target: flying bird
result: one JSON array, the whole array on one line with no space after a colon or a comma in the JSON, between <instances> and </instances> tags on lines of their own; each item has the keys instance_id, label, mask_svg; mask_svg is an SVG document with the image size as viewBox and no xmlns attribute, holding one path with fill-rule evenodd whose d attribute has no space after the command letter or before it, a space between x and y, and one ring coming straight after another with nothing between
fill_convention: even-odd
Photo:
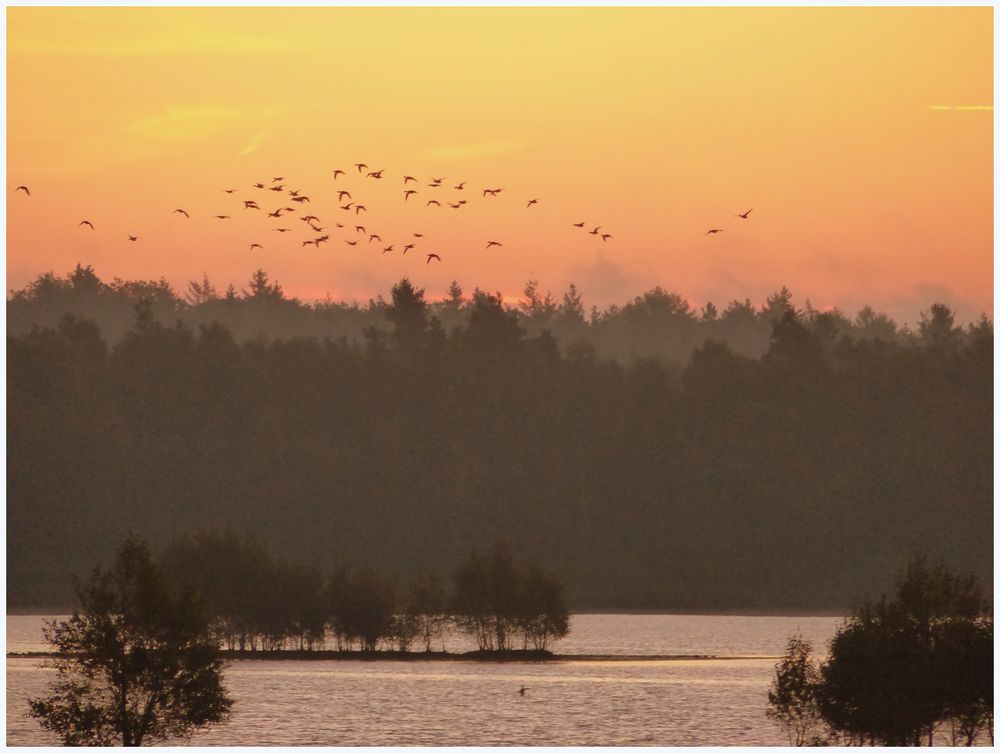
<instances>
[{"instance_id":1,"label":"flying bird","mask_svg":"<svg viewBox=\"0 0 1000 753\"><path fill-rule=\"evenodd\" d=\"M319 222L319 218L315 216L311 215L307 215L300 218L300 220L307 222L310 222L314 220Z\"/></svg>"},{"instance_id":2,"label":"flying bird","mask_svg":"<svg viewBox=\"0 0 1000 753\"><path fill-rule=\"evenodd\" d=\"M283 233L288 232L290 232L290 229L286 228L275 228L274 231Z\"/></svg>"},{"instance_id":3,"label":"flying bird","mask_svg":"<svg viewBox=\"0 0 1000 753\"><path fill-rule=\"evenodd\" d=\"M606 242L606 240L613 237L611 234L601 234L601 238L603 242Z\"/></svg>"},{"instance_id":4,"label":"flying bird","mask_svg":"<svg viewBox=\"0 0 1000 753\"><path fill-rule=\"evenodd\" d=\"M348 245L354 246L357 245L357 241L355 240L348 240L344 242Z\"/></svg>"},{"instance_id":5,"label":"flying bird","mask_svg":"<svg viewBox=\"0 0 1000 753\"><path fill-rule=\"evenodd\" d=\"M244 203L244 209L260 209L256 202L252 200L246 200L242 203Z\"/></svg>"},{"instance_id":6,"label":"flying bird","mask_svg":"<svg viewBox=\"0 0 1000 753\"><path fill-rule=\"evenodd\" d=\"M436 200L430 200L427 202L427 206L433 205L441 207L441 203Z\"/></svg>"},{"instance_id":7,"label":"flying bird","mask_svg":"<svg viewBox=\"0 0 1000 753\"><path fill-rule=\"evenodd\" d=\"M269 190L277 192L280 192L284 190L284 186L283 185L279 185L279 186L270 187L270 189Z\"/></svg>"},{"instance_id":8,"label":"flying bird","mask_svg":"<svg viewBox=\"0 0 1000 753\"><path fill-rule=\"evenodd\" d=\"M224 189L224 192L228 194L230 194L235 193L237 189Z\"/></svg>"},{"instance_id":9,"label":"flying bird","mask_svg":"<svg viewBox=\"0 0 1000 753\"><path fill-rule=\"evenodd\" d=\"M357 214L361 212L362 211L367 211L366 207L364 205L356 204L354 208L355 208L355 213Z\"/></svg>"},{"instance_id":10,"label":"flying bird","mask_svg":"<svg viewBox=\"0 0 1000 753\"><path fill-rule=\"evenodd\" d=\"M389 247L383 248L382 253L384 253L391 252L393 249L393 245L390 245Z\"/></svg>"},{"instance_id":11,"label":"flying bird","mask_svg":"<svg viewBox=\"0 0 1000 753\"><path fill-rule=\"evenodd\" d=\"M741 214L737 214L736 216L743 219L748 219L749 214L753 211L753 208L752 208Z\"/></svg>"},{"instance_id":12,"label":"flying bird","mask_svg":"<svg viewBox=\"0 0 1000 753\"><path fill-rule=\"evenodd\" d=\"M722 229L715 228L707 231L705 234L714 234L725 231Z\"/></svg>"},{"instance_id":13,"label":"flying bird","mask_svg":"<svg viewBox=\"0 0 1000 753\"><path fill-rule=\"evenodd\" d=\"M272 182L278 183L286 179L282 176L280 177L276 177L272 179Z\"/></svg>"},{"instance_id":14,"label":"flying bird","mask_svg":"<svg viewBox=\"0 0 1000 753\"><path fill-rule=\"evenodd\" d=\"M353 202L351 202L345 205L341 205L340 208L343 210L348 211L352 208L353 204Z\"/></svg>"},{"instance_id":15,"label":"flying bird","mask_svg":"<svg viewBox=\"0 0 1000 753\"><path fill-rule=\"evenodd\" d=\"M182 214L187 218L189 218L189 215L185 210L181 209L176 209L171 213L178 213Z\"/></svg>"},{"instance_id":16,"label":"flying bird","mask_svg":"<svg viewBox=\"0 0 1000 753\"><path fill-rule=\"evenodd\" d=\"M307 245L313 244L317 245L317 249L318 248L318 244L314 241L306 240L307 241L302 241L302 245L303 247Z\"/></svg>"},{"instance_id":17,"label":"flying bird","mask_svg":"<svg viewBox=\"0 0 1000 753\"><path fill-rule=\"evenodd\" d=\"M414 233L413 236L417 238L423 238L424 236L423 234L419 233Z\"/></svg>"},{"instance_id":18,"label":"flying bird","mask_svg":"<svg viewBox=\"0 0 1000 753\"><path fill-rule=\"evenodd\" d=\"M411 181L416 182L416 178L412 176L404 176L404 185L409 182Z\"/></svg>"},{"instance_id":19,"label":"flying bird","mask_svg":"<svg viewBox=\"0 0 1000 753\"><path fill-rule=\"evenodd\" d=\"M26 194L26 195L30 196L30 191L27 186L21 185L15 189L15 193L19 190L23 190Z\"/></svg>"},{"instance_id":20,"label":"flying bird","mask_svg":"<svg viewBox=\"0 0 1000 753\"><path fill-rule=\"evenodd\" d=\"M334 180L336 180L338 175L342 175L346 173L344 171L339 169L335 169L334 171L333 169L333 176Z\"/></svg>"},{"instance_id":21,"label":"flying bird","mask_svg":"<svg viewBox=\"0 0 1000 753\"><path fill-rule=\"evenodd\" d=\"M585 225L585 220L584 222L574 223L573 224L574 227L583 228Z\"/></svg>"},{"instance_id":22,"label":"flying bird","mask_svg":"<svg viewBox=\"0 0 1000 753\"><path fill-rule=\"evenodd\" d=\"M381 179L384 169L381 170L369 172L366 177L370 177L376 179Z\"/></svg>"},{"instance_id":23,"label":"flying bird","mask_svg":"<svg viewBox=\"0 0 1000 753\"><path fill-rule=\"evenodd\" d=\"M407 251L415 247L415 245L413 244L408 244L404 246L403 250L403 254L404 256L407 252Z\"/></svg>"},{"instance_id":24,"label":"flying bird","mask_svg":"<svg viewBox=\"0 0 1000 753\"><path fill-rule=\"evenodd\" d=\"M338 193L338 202L342 202L344 197L353 198L348 190L339 190Z\"/></svg>"},{"instance_id":25,"label":"flying bird","mask_svg":"<svg viewBox=\"0 0 1000 753\"><path fill-rule=\"evenodd\" d=\"M486 249L488 249L493 246L502 247L503 244L499 242L493 241L489 241L486 247Z\"/></svg>"},{"instance_id":26,"label":"flying bird","mask_svg":"<svg viewBox=\"0 0 1000 753\"><path fill-rule=\"evenodd\" d=\"M589 231L589 234L595 235L599 235L600 227L601 226L597 226L591 231Z\"/></svg>"},{"instance_id":27,"label":"flying bird","mask_svg":"<svg viewBox=\"0 0 1000 753\"><path fill-rule=\"evenodd\" d=\"M262 189L266 188L266 185L262 183L258 182L253 185L253 187L260 189Z\"/></svg>"},{"instance_id":28,"label":"flying bird","mask_svg":"<svg viewBox=\"0 0 1000 753\"><path fill-rule=\"evenodd\" d=\"M128 240L133 242L138 240L138 236L129 235L128 238Z\"/></svg>"},{"instance_id":29,"label":"flying bird","mask_svg":"<svg viewBox=\"0 0 1000 753\"><path fill-rule=\"evenodd\" d=\"M382 240L380 236L381 235L376 234L370 234L368 240L369 238L369 243L377 239L380 243Z\"/></svg>"},{"instance_id":30,"label":"flying bird","mask_svg":"<svg viewBox=\"0 0 1000 753\"><path fill-rule=\"evenodd\" d=\"M215 217L218 219L222 220L223 219L230 219L230 216L224 215L216 215Z\"/></svg>"},{"instance_id":31,"label":"flying bird","mask_svg":"<svg viewBox=\"0 0 1000 753\"><path fill-rule=\"evenodd\" d=\"M355 226L355 231L361 233L365 233L366 231L365 227L363 226Z\"/></svg>"},{"instance_id":32,"label":"flying bird","mask_svg":"<svg viewBox=\"0 0 1000 753\"><path fill-rule=\"evenodd\" d=\"M291 191L291 190L288 192L290 197L295 197L299 196L300 192L298 191Z\"/></svg>"},{"instance_id":33,"label":"flying bird","mask_svg":"<svg viewBox=\"0 0 1000 753\"><path fill-rule=\"evenodd\" d=\"M440 263L441 259L440 256L435 253L428 253L427 256L427 260L426 264L430 263L432 259L437 259Z\"/></svg>"},{"instance_id":34,"label":"flying bird","mask_svg":"<svg viewBox=\"0 0 1000 753\"><path fill-rule=\"evenodd\" d=\"M252 251L255 247L258 248L262 249L263 247L259 244L255 243L251 244L251 245L249 250Z\"/></svg>"},{"instance_id":35,"label":"flying bird","mask_svg":"<svg viewBox=\"0 0 1000 753\"><path fill-rule=\"evenodd\" d=\"M464 181L458 185L454 186L455 191L456 190L463 190L466 183Z\"/></svg>"},{"instance_id":36,"label":"flying bird","mask_svg":"<svg viewBox=\"0 0 1000 753\"><path fill-rule=\"evenodd\" d=\"M418 193L416 190L408 190L404 191L404 201L408 200L409 196Z\"/></svg>"},{"instance_id":37,"label":"flying bird","mask_svg":"<svg viewBox=\"0 0 1000 753\"><path fill-rule=\"evenodd\" d=\"M94 227L92 223L88 220L83 220L77 225L80 226L85 225L89 226L94 231Z\"/></svg>"},{"instance_id":38,"label":"flying bird","mask_svg":"<svg viewBox=\"0 0 1000 753\"><path fill-rule=\"evenodd\" d=\"M311 203L309 196L299 196L292 198L293 203L294 202L302 203L307 202Z\"/></svg>"},{"instance_id":39,"label":"flying bird","mask_svg":"<svg viewBox=\"0 0 1000 753\"><path fill-rule=\"evenodd\" d=\"M368 165L364 163L355 163L354 167L357 167L359 173L368 168Z\"/></svg>"},{"instance_id":40,"label":"flying bird","mask_svg":"<svg viewBox=\"0 0 1000 753\"><path fill-rule=\"evenodd\" d=\"M527 206L526 208L530 208L533 204L537 204L539 200L535 199L532 199L528 201Z\"/></svg>"},{"instance_id":41,"label":"flying bird","mask_svg":"<svg viewBox=\"0 0 1000 753\"><path fill-rule=\"evenodd\" d=\"M458 209L461 208L462 204L461 202L457 203L449 203L449 206L454 209Z\"/></svg>"},{"instance_id":42,"label":"flying bird","mask_svg":"<svg viewBox=\"0 0 1000 753\"><path fill-rule=\"evenodd\" d=\"M268 215L269 217L280 218L281 216L282 208L281 210L280 208L272 212L269 212Z\"/></svg>"}]
</instances>

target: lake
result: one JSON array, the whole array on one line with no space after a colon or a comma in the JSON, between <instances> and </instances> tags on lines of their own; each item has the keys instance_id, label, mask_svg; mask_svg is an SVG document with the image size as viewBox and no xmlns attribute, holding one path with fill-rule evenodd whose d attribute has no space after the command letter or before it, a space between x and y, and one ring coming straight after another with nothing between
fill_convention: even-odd
<instances>
[{"instance_id":1,"label":"lake","mask_svg":"<svg viewBox=\"0 0 1000 753\"><path fill-rule=\"evenodd\" d=\"M583 661L515 662L510 663L324 660L232 661L226 671L226 682L236 702L230 723L196 734L188 743L196 745L363 745L372 746L593 745L787 745L782 732L764 717L767 690L788 636L799 631L822 652L839 619L827 616L615 615L580 614L572 616L570 636L552 646L555 653L617 655L708 655L739 658L700 660ZM41 693L55 675L36 659L16 658L7 660L7 744L44 745L58 742L25 715L27 697ZM7 651L46 650L41 634L42 616L8 616ZM452 651L468 648L462 641L450 639L446 647Z\"/></svg>"}]
</instances>

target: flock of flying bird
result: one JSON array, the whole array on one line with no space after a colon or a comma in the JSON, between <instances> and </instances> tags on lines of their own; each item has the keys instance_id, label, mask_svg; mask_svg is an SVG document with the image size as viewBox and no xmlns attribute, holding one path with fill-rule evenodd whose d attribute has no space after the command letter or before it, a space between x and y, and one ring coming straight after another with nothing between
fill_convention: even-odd
<instances>
[{"instance_id":1,"label":"flock of flying bird","mask_svg":"<svg viewBox=\"0 0 1000 753\"><path fill-rule=\"evenodd\" d=\"M275 176L270 183L257 182L252 185L252 190L282 194L280 204L293 203L299 206L281 206L267 212L268 219L282 220L287 214L298 213L298 208L311 203L310 197L299 190L286 189L285 176ZM452 210L460 210L469 203L461 194L453 195L450 200L444 198L445 178L432 178L423 188L432 189L431 194L442 198L429 198L424 206L441 208L443 200ZM313 245L317 248L331 239L330 234L322 234L329 227L317 216L310 213L297 218L307 225L301 230L309 230L314 237L301 242L303 247ZM357 219L361 212L367 212L367 207L357 201L348 189L337 189L338 208ZM350 246L355 246L366 236L368 244L377 241L380 247L384 242L380 234L368 231L364 225L354 224L355 237L343 241ZM403 175L402 201L407 202L420 193L419 182L415 176ZM366 163L355 163L354 167L365 179L382 180L385 169L371 170ZM481 200L498 198L506 189L502 187L482 188ZM609 233L601 231L603 226L597 225L586 232L606 242L614 237ZM244 211L260 212L264 211L255 198L242 200ZM402 245L402 255L413 249L425 235L416 231L412 236L415 240ZM438 253L431 251L426 253L426 263L443 260ZM333 182L348 174L344 169L333 169L332 174ZM504 246L501 241L487 240L485 250ZM466 191L467 180L450 187L454 191ZM88 226L92 232L96 228L90 220L83 219L77 227ZM529 198L524 209L529 209L540 202L538 198ZM380 248L383 254L394 251L397 242ZM189 213L180 207L171 212L190 219ZM293 231L288 227L276 227L271 231L285 234ZM745 220L749 219L752 208L735 216ZM725 228L711 228L704 234L709 235L723 232ZM218 214L214 218L223 221L232 219L232 215ZM574 228L586 229L586 221L571 223ZM265 248L261 243L254 242L250 246L249 251ZM31 195L28 186L20 185L15 190ZM335 228L349 231L349 226L335 221ZM140 235L127 235L128 242L137 242ZM222 189L227 194L236 194L237 188Z\"/></svg>"}]
</instances>

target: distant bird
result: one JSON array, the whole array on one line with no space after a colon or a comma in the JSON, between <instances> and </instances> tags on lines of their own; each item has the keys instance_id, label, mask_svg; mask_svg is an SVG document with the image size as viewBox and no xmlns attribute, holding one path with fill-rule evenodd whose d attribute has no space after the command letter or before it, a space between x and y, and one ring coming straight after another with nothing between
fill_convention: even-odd
<instances>
[{"instance_id":1,"label":"distant bird","mask_svg":"<svg viewBox=\"0 0 1000 753\"><path fill-rule=\"evenodd\" d=\"M522 685L518 692L521 696L525 695L527 689L526 686Z\"/></svg>"},{"instance_id":2,"label":"distant bird","mask_svg":"<svg viewBox=\"0 0 1000 753\"><path fill-rule=\"evenodd\" d=\"M527 206L526 208L530 208L533 204L537 204L539 200L535 199L532 199L528 201Z\"/></svg>"},{"instance_id":3,"label":"distant bird","mask_svg":"<svg viewBox=\"0 0 1000 753\"><path fill-rule=\"evenodd\" d=\"M302 241L302 245L303 247L307 245L313 244L318 246L315 241L305 240L307 241Z\"/></svg>"},{"instance_id":4,"label":"distant bird","mask_svg":"<svg viewBox=\"0 0 1000 753\"><path fill-rule=\"evenodd\" d=\"M714 234L725 231L722 229L715 228L707 231L705 234Z\"/></svg>"},{"instance_id":5,"label":"distant bird","mask_svg":"<svg viewBox=\"0 0 1000 753\"><path fill-rule=\"evenodd\" d=\"M407 251L415 247L415 245L413 244L408 244L404 246L402 254L404 255L408 252Z\"/></svg>"},{"instance_id":6,"label":"distant bird","mask_svg":"<svg viewBox=\"0 0 1000 753\"><path fill-rule=\"evenodd\" d=\"M130 235L126 237L128 237L128 240L133 242L138 240L138 236L134 236Z\"/></svg>"},{"instance_id":7,"label":"distant bird","mask_svg":"<svg viewBox=\"0 0 1000 753\"><path fill-rule=\"evenodd\" d=\"M364 163L355 163L354 167L357 167L359 173L368 168L368 165Z\"/></svg>"},{"instance_id":8,"label":"distant bird","mask_svg":"<svg viewBox=\"0 0 1000 753\"><path fill-rule=\"evenodd\" d=\"M285 179L284 175L279 177L272 178L272 182L277 183L279 183Z\"/></svg>"},{"instance_id":9,"label":"distant bird","mask_svg":"<svg viewBox=\"0 0 1000 753\"><path fill-rule=\"evenodd\" d=\"M237 189L224 189L224 192L228 194L230 194L235 193Z\"/></svg>"},{"instance_id":10,"label":"distant bird","mask_svg":"<svg viewBox=\"0 0 1000 753\"><path fill-rule=\"evenodd\" d=\"M216 215L215 217L218 219L222 220L225 219L230 219L230 216L224 215Z\"/></svg>"},{"instance_id":11,"label":"distant bird","mask_svg":"<svg viewBox=\"0 0 1000 753\"><path fill-rule=\"evenodd\" d=\"M277 192L280 192L284 190L284 186L283 185L279 185L279 186L270 187L269 190Z\"/></svg>"},{"instance_id":12,"label":"distant bird","mask_svg":"<svg viewBox=\"0 0 1000 753\"><path fill-rule=\"evenodd\" d=\"M580 222L578 223L573 223L574 228L575 227L582 228L585 226L585 222Z\"/></svg>"},{"instance_id":13,"label":"distant bird","mask_svg":"<svg viewBox=\"0 0 1000 753\"><path fill-rule=\"evenodd\" d=\"M382 253L384 253L391 252L393 249L393 245L391 245L387 247L382 249Z\"/></svg>"},{"instance_id":14,"label":"distant bird","mask_svg":"<svg viewBox=\"0 0 1000 753\"><path fill-rule=\"evenodd\" d=\"M30 196L30 191L27 186L21 185L20 185L15 189L15 193L19 190L23 190L26 194L26 195Z\"/></svg>"},{"instance_id":15,"label":"distant bird","mask_svg":"<svg viewBox=\"0 0 1000 753\"><path fill-rule=\"evenodd\" d=\"M353 202L349 202L349 203L345 205L341 205L340 208L343 210L348 211L352 208L353 204Z\"/></svg>"},{"instance_id":16,"label":"distant bird","mask_svg":"<svg viewBox=\"0 0 1000 753\"><path fill-rule=\"evenodd\" d=\"M342 202L344 197L353 198L348 190L339 190L338 193L338 202Z\"/></svg>"},{"instance_id":17,"label":"distant bird","mask_svg":"<svg viewBox=\"0 0 1000 753\"><path fill-rule=\"evenodd\" d=\"M311 215L307 215L300 218L301 221L308 222L314 221L319 221L319 218L315 216Z\"/></svg>"},{"instance_id":18,"label":"distant bird","mask_svg":"<svg viewBox=\"0 0 1000 753\"><path fill-rule=\"evenodd\" d=\"M333 176L334 180L336 180L338 175L342 175L346 173L344 171L339 169L335 169L334 171L333 169Z\"/></svg>"},{"instance_id":19,"label":"distant bird","mask_svg":"<svg viewBox=\"0 0 1000 753\"><path fill-rule=\"evenodd\" d=\"M282 233L289 232L290 232L290 229L286 228L275 228L274 231Z\"/></svg>"},{"instance_id":20,"label":"distant bird","mask_svg":"<svg viewBox=\"0 0 1000 753\"><path fill-rule=\"evenodd\" d=\"M251 244L251 245L249 250L252 251L255 247L258 248L262 249L263 247L259 244L255 243Z\"/></svg>"},{"instance_id":21,"label":"distant bird","mask_svg":"<svg viewBox=\"0 0 1000 753\"><path fill-rule=\"evenodd\" d=\"M428 253L427 256L427 260L426 264L430 263L432 259L437 259L440 263L441 259L440 256L435 253Z\"/></svg>"},{"instance_id":22,"label":"distant bird","mask_svg":"<svg viewBox=\"0 0 1000 753\"><path fill-rule=\"evenodd\" d=\"M297 196L291 199L293 202L302 203L306 202L311 203L309 196Z\"/></svg>"},{"instance_id":23,"label":"distant bird","mask_svg":"<svg viewBox=\"0 0 1000 753\"><path fill-rule=\"evenodd\" d=\"M418 193L418 191L414 190L410 189L412 190L408 190L404 191L404 201L408 200L409 196Z\"/></svg>"},{"instance_id":24,"label":"distant bird","mask_svg":"<svg viewBox=\"0 0 1000 753\"><path fill-rule=\"evenodd\" d=\"M461 202L457 203L449 203L449 206L454 209L458 209L461 208L462 204Z\"/></svg>"},{"instance_id":25,"label":"distant bird","mask_svg":"<svg viewBox=\"0 0 1000 753\"><path fill-rule=\"evenodd\" d=\"M295 197L299 196L300 192L298 191L291 191L291 190L288 192L290 197Z\"/></svg>"},{"instance_id":26,"label":"distant bird","mask_svg":"<svg viewBox=\"0 0 1000 753\"><path fill-rule=\"evenodd\" d=\"M753 211L753 207L744 213L735 215L736 216L743 219L748 219L749 214Z\"/></svg>"},{"instance_id":27,"label":"distant bird","mask_svg":"<svg viewBox=\"0 0 1000 753\"><path fill-rule=\"evenodd\" d=\"M348 240L344 242L348 245L354 246L358 244L356 243L359 241L353 240Z\"/></svg>"},{"instance_id":28,"label":"distant bird","mask_svg":"<svg viewBox=\"0 0 1000 753\"><path fill-rule=\"evenodd\" d=\"M86 225L90 227L92 231L93 230L95 229L92 223L88 220L83 220L77 225L79 226Z\"/></svg>"},{"instance_id":29,"label":"distant bird","mask_svg":"<svg viewBox=\"0 0 1000 753\"><path fill-rule=\"evenodd\" d=\"M322 242L326 242L329 241L330 236L328 235L324 235L315 239L318 248L318 244Z\"/></svg>"},{"instance_id":30,"label":"distant bird","mask_svg":"<svg viewBox=\"0 0 1000 753\"><path fill-rule=\"evenodd\" d=\"M244 209L260 209L256 202L251 200L246 200L242 203L244 203Z\"/></svg>"},{"instance_id":31,"label":"distant bird","mask_svg":"<svg viewBox=\"0 0 1000 753\"><path fill-rule=\"evenodd\" d=\"M366 231L365 227L363 226L355 226L355 231L361 233L365 233Z\"/></svg>"},{"instance_id":32,"label":"distant bird","mask_svg":"<svg viewBox=\"0 0 1000 753\"><path fill-rule=\"evenodd\" d=\"M419 238L423 238L424 236L423 234L419 233L415 233L414 232L413 237Z\"/></svg>"},{"instance_id":33,"label":"distant bird","mask_svg":"<svg viewBox=\"0 0 1000 753\"><path fill-rule=\"evenodd\" d=\"M442 205L436 200L430 200L427 202L427 206L434 205L439 207Z\"/></svg>"},{"instance_id":34,"label":"distant bird","mask_svg":"<svg viewBox=\"0 0 1000 753\"><path fill-rule=\"evenodd\" d=\"M284 206L283 211L290 212L294 212L298 211L294 208L292 207L285 207Z\"/></svg>"},{"instance_id":35,"label":"distant bird","mask_svg":"<svg viewBox=\"0 0 1000 753\"><path fill-rule=\"evenodd\" d=\"M281 210L280 208L272 212L269 212L268 215L269 217L280 218L281 216L282 208Z\"/></svg>"},{"instance_id":36,"label":"distant bird","mask_svg":"<svg viewBox=\"0 0 1000 753\"><path fill-rule=\"evenodd\" d=\"M345 226L339 223L335 223L335 226L338 228L342 228Z\"/></svg>"},{"instance_id":37,"label":"distant bird","mask_svg":"<svg viewBox=\"0 0 1000 753\"><path fill-rule=\"evenodd\" d=\"M404 176L404 185L409 182L411 181L416 182L416 178L412 176Z\"/></svg>"},{"instance_id":38,"label":"distant bird","mask_svg":"<svg viewBox=\"0 0 1000 753\"><path fill-rule=\"evenodd\" d=\"M176 209L171 213L178 213L182 214L187 218L189 218L189 215L185 210L181 209Z\"/></svg>"},{"instance_id":39,"label":"distant bird","mask_svg":"<svg viewBox=\"0 0 1000 753\"><path fill-rule=\"evenodd\" d=\"M611 234L601 234L601 238L603 242L606 242L606 240L613 237Z\"/></svg>"},{"instance_id":40,"label":"distant bird","mask_svg":"<svg viewBox=\"0 0 1000 753\"><path fill-rule=\"evenodd\" d=\"M370 177L376 179L381 179L384 169L381 170L369 172L366 177Z\"/></svg>"},{"instance_id":41,"label":"distant bird","mask_svg":"<svg viewBox=\"0 0 1000 753\"><path fill-rule=\"evenodd\" d=\"M502 247L503 244L499 242L493 241L489 241L486 247L486 249L488 249L493 246Z\"/></svg>"},{"instance_id":42,"label":"distant bird","mask_svg":"<svg viewBox=\"0 0 1000 753\"><path fill-rule=\"evenodd\" d=\"M484 189L483 194L484 198L487 194L491 196L495 197L505 189L502 188L498 188L494 189Z\"/></svg>"},{"instance_id":43,"label":"distant bird","mask_svg":"<svg viewBox=\"0 0 1000 753\"><path fill-rule=\"evenodd\" d=\"M599 235L600 227L601 226L597 226L591 231L589 231L589 234L595 235Z\"/></svg>"},{"instance_id":44,"label":"distant bird","mask_svg":"<svg viewBox=\"0 0 1000 753\"><path fill-rule=\"evenodd\" d=\"M380 235L376 234L371 234L368 239L370 243L371 242L375 240L382 241Z\"/></svg>"},{"instance_id":45,"label":"distant bird","mask_svg":"<svg viewBox=\"0 0 1000 753\"><path fill-rule=\"evenodd\" d=\"M326 229L324 228L326 227L318 227L310 223L310 228L315 232L321 232Z\"/></svg>"},{"instance_id":46,"label":"distant bird","mask_svg":"<svg viewBox=\"0 0 1000 753\"><path fill-rule=\"evenodd\" d=\"M466 183L464 181L458 185L453 187L456 190L463 190Z\"/></svg>"},{"instance_id":47,"label":"distant bird","mask_svg":"<svg viewBox=\"0 0 1000 753\"><path fill-rule=\"evenodd\" d=\"M435 178L431 179L433 184L439 185L443 182L444 178Z\"/></svg>"},{"instance_id":48,"label":"distant bird","mask_svg":"<svg viewBox=\"0 0 1000 753\"><path fill-rule=\"evenodd\" d=\"M260 189L262 189L266 188L266 185L262 183L258 182L253 185L253 187Z\"/></svg>"},{"instance_id":49,"label":"distant bird","mask_svg":"<svg viewBox=\"0 0 1000 753\"><path fill-rule=\"evenodd\" d=\"M356 204L354 208L356 214L360 213L362 211L367 211L366 207L364 205Z\"/></svg>"},{"instance_id":50,"label":"distant bird","mask_svg":"<svg viewBox=\"0 0 1000 753\"><path fill-rule=\"evenodd\" d=\"M463 205L467 204L467 201L463 199L461 201L460 199L458 203L459 205Z\"/></svg>"}]
</instances>

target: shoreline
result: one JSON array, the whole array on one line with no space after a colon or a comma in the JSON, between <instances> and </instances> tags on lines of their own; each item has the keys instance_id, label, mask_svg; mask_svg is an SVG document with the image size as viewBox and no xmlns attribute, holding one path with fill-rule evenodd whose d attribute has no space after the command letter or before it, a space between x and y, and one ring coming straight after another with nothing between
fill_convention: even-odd
<instances>
[{"instance_id":1,"label":"shoreline","mask_svg":"<svg viewBox=\"0 0 1000 753\"><path fill-rule=\"evenodd\" d=\"M604 654L559 654L529 651L487 652L474 651L458 653L442 652L418 652L378 651L372 652L325 650L240 651L227 649L220 652L225 661L429 661L468 661L486 663L507 663L511 662L528 663L589 662L598 663L631 662L770 660L779 660L781 656L749 655L720 656L715 655L633 654L626 655ZM56 659L61 655L55 652L29 651L25 652L7 652L6 659Z\"/></svg>"}]
</instances>

